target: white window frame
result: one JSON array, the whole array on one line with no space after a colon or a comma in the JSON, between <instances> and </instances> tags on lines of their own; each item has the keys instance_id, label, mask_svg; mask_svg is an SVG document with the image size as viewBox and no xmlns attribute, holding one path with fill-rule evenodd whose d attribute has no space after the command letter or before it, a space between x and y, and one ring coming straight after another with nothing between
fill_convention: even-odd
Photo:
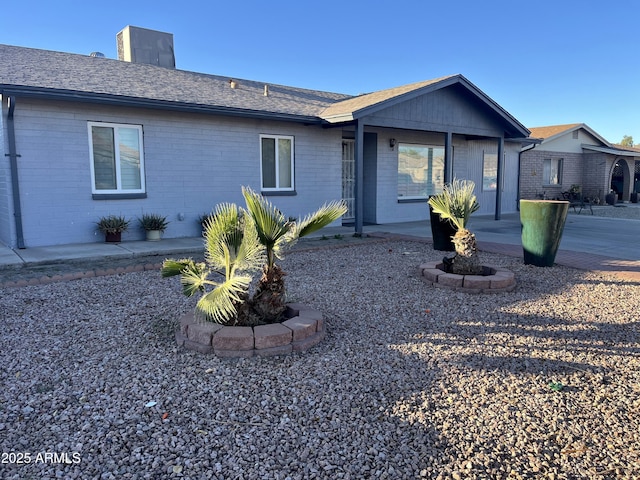
<instances>
[{"instance_id":1,"label":"white window frame","mask_svg":"<svg viewBox=\"0 0 640 480\"><path fill-rule=\"evenodd\" d=\"M259 138L260 158L260 177L261 191L266 192L274 192L295 191L295 147L294 136L286 135L260 134ZM276 187L265 187L263 183L263 155L262 146L264 138L273 139L276 145L275 152L276 159L275 157ZM290 187L284 187L280 186L280 178L278 174L281 160L277 146L279 140L284 139L291 141L290 156L288 160L290 163Z\"/></svg>"},{"instance_id":2,"label":"white window frame","mask_svg":"<svg viewBox=\"0 0 640 480\"><path fill-rule=\"evenodd\" d=\"M562 185L563 167L563 158L545 158L543 161L543 186L558 186ZM551 172L554 171L554 163L555 165L555 169L557 172L557 182L552 182L551 176ZM548 161L548 170L546 167Z\"/></svg>"},{"instance_id":3,"label":"white window frame","mask_svg":"<svg viewBox=\"0 0 640 480\"><path fill-rule=\"evenodd\" d=\"M142 125L101 122L88 122L88 135L90 154L90 165L92 193L97 195L106 194L104 195L119 194L135 194L146 193L144 158L143 133ZM96 185L92 128L94 127L112 128L114 131L114 140L116 179L116 189L97 189ZM121 128L134 129L138 131L138 140L140 160L140 189L122 189L120 155L118 137L118 130Z\"/></svg>"}]
</instances>

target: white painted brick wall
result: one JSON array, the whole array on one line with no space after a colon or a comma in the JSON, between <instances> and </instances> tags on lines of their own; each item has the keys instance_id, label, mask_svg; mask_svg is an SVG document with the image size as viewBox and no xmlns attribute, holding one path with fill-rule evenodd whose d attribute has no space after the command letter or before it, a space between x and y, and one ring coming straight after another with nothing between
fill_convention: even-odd
<instances>
[{"instance_id":1,"label":"white painted brick wall","mask_svg":"<svg viewBox=\"0 0 640 480\"><path fill-rule=\"evenodd\" d=\"M337 129L326 129L290 123L229 118L101 106L50 102L39 103L22 100L16 111L17 147L21 156L19 161L25 242L27 247L71 243L102 242L104 236L95 230L95 224L102 215L117 214L133 219L131 228L123 234L123 241L145 238L135 219L145 212L167 215L170 223L164 237L200 236L198 216L209 211L220 202L244 203L239 186L247 185L260 190L259 135L263 133L295 136L295 170L297 196L273 196L269 199L286 214L296 216L308 213L327 201L341 199L341 132ZM145 173L147 193L147 199L92 200L87 121L142 124L144 132ZM180 213L185 216L184 222L177 219Z\"/></svg>"}]
</instances>

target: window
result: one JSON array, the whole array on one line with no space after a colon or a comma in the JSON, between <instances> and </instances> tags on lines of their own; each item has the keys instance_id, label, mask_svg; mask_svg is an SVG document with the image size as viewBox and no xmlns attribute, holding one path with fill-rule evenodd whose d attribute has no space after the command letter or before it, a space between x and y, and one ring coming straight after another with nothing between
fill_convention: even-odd
<instances>
[{"instance_id":1,"label":"window","mask_svg":"<svg viewBox=\"0 0 640 480\"><path fill-rule=\"evenodd\" d=\"M294 191L294 140L292 136L260 135L260 142L261 167L262 191Z\"/></svg>"},{"instance_id":2,"label":"window","mask_svg":"<svg viewBox=\"0 0 640 480\"><path fill-rule=\"evenodd\" d=\"M497 190L497 154L484 153L483 166L483 191L493 191Z\"/></svg>"},{"instance_id":3,"label":"window","mask_svg":"<svg viewBox=\"0 0 640 480\"><path fill-rule=\"evenodd\" d=\"M562 169L563 159L545 159L543 162L543 185L560 185L562 181Z\"/></svg>"},{"instance_id":4,"label":"window","mask_svg":"<svg viewBox=\"0 0 640 480\"><path fill-rule=\"evenodd\" d=\"M398 199L426 199L431 195L442 192L444 179L444 146L407 144L399 144L398 149Z\"/></svg>"},{"instance_id":5,"label":"window","mask_svg":"<svg viewBox=\"0 0 640 480\"><path fill-rule=\"evenodd\" d=\"M89 122L89 140L91 161L92 189L93 194L139 194L145 191L143 150L142 145L142 126L136 125L114 124Z\"/></svg>"}]
</instances>

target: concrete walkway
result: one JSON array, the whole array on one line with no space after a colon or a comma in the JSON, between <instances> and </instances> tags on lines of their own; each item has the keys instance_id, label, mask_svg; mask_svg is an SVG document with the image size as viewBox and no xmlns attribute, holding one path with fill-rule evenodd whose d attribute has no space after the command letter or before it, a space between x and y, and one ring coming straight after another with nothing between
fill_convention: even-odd
<instances>
[{"instance_id":1,"label":"concrete walkway","mask_svg":"<svg viewBox=\"0 0 640 480\"><path fill-rule=\"evenodd\" d=\"M624 272L624 277L640 280L640 220L616 219L592 216L584 212L580 215L569 213L555 263L576 268L595 271ZM94 243L30 248L15 250L0 245L0 269L15 268L82 261L139 259L150 256L171 256L203 253L202 238L188 238L164 239L159 242L131 241L118 244ZM519 214L505 214L498 222L491 216L473 216L468 227L476 236L480 250L514 256L522 256ZM414 222L364 226L364 233L371 236L402 238L425 241L432 240L429 221ZM330 227L316 233L316 237L352 236L353 227Z\"/></svg>"}]
</instances>

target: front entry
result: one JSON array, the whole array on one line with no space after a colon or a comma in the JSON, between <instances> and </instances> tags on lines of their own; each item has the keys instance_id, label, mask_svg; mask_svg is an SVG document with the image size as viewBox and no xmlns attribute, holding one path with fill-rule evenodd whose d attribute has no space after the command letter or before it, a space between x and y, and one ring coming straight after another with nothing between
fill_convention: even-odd
<instances>
[{"instance_id":1,"label":"front entry","mask_svg":"<svg viewBox=\"0 0 640 480\"><path fill-rule=\"evenodd\" d=\"M355 220L355 140L351 139L343 139L342 144L342 198L347 206L347 212L342 216L343 224L352 224Z\"/></svg>"},{"instance_id":2,"label":"front entry","mask_svg":"<svg viewBox=\"0 0 640 480\"><path fill-rule=\"evenodd\" d=\"M623 201L625 169L622 163L619 159L615 164L612 173L610 186L611 190L615 192L618 201Z\"/></svg>"}]
</instances>

